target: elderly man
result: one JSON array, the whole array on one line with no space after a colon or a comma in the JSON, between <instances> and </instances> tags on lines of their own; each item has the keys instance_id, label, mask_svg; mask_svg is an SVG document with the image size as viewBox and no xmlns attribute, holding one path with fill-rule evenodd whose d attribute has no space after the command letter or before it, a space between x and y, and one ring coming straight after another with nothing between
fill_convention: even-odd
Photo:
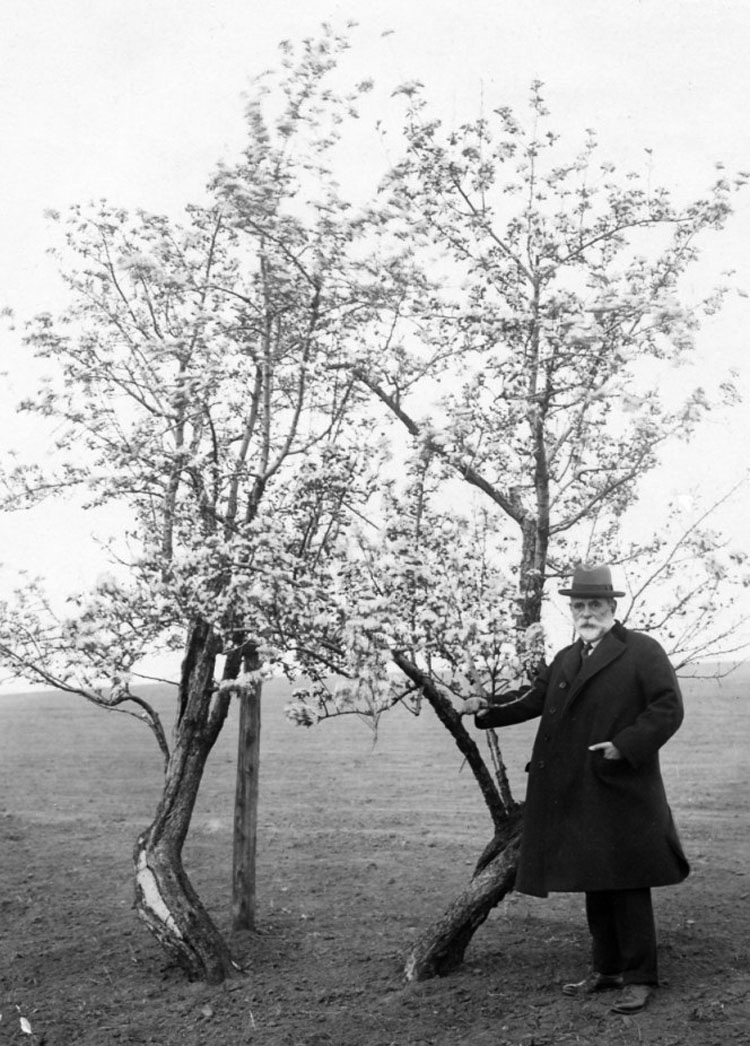
<instances>
[{"instance_id":1,"label":"elderly man","mask_svg":"<svg viewBox=\"0 0 750 1046\"><path fill-rule=\"evenodd\" d=\"M483 729L508 725L542 716L530 763L523 832L515 889L542 898L550 892L585 892L588 925L592 940L593 972L582 981L563 985L564 994L581 996L609 989L620 989L612 1011L634 1013L644 1008L658 979L656 934L649 888L681 882L690 872L666 801L657 752L679 727L683 717L681 694L672 668L662 647L647 635L626 629L615 620L616 598L609 567L578 567L570 588L559 590L569 601L578 641L560 651L528 689L507 695L503 704L490 704L483 698L471 698L461 711L475 714L476 725Z\"/></svg>"}]
</instances>

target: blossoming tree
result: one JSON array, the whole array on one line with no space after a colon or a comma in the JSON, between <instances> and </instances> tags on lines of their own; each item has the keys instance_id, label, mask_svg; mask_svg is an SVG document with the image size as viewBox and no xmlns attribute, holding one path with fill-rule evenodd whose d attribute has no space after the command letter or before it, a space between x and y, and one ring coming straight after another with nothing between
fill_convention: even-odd
<instances>
[{"instance_id":1,"label":"blossoming tree","mask_svg":"<svg viewBox=\"0 0 750 1046\"><path fill-rule=\"evenodd\" d=\"M544 651L542 626L545 584L568 575L577 559L608 560L626 569L631 598L620 617L639 612L647 592L652 614L643 620L671 636L678 660L726 652L733 640L720 612L732 604L732 583L747 584L744 560L697 519L678 527L666 502L653 508L654 534L626 546L623 521L668 440L689 439L712 405L736 399L730 375L711 393L701 386L680 390L678 367L694 355L694 329L721 304L724 289L692 303L685 298L684 275L698 259L700 237L725 226L733 192L747 181L720 175L703 197L682 205L635 173L623 176L601 159L591 131L580 153L566 158L535 83L526 127L506 108L450 132L430 117L418 84L402 87L408 105L405 156L392 172L379 216L384 237L409 245L409 279L396 279L378 314L381 334L353 347L349 361L356 378L414 447L408 483L392 496L383 531L375 541L361 537L362 567L352 571L344 604L357 630L349 645L350 675L364 670L383 681L381 710L390 705L385 660L389 657L435 710L474 772L496 830L467 889L411 949L405 972L412 979L445 972L458 963L476 927L512 885L522 817L510 792L495 737L487 763L461 720L459 700L479 689L492 698L525 679ZM326 693L322 680L316 691L304 691L290 713L304 723L337 712L341 699ZM669 587L686 559L690 562L689 581L679 591ZM664 613L656 613L659 583L667 599Z\"/></svg>"},{"instance_id":2,"label":"blossoming tree","mask_svg":"<svg viewBox=\"0 0 750 1046\"><path fill-rule=\"evenodd\" d=\"M367 494L366 419L344 429L357 392L345 368L332 367L357 317L344 261L358 233L337 193L325 158L335 146L343 113L350 113L357 91L341 96L323 88L343 42L329 34L286 57L266 115L263 90L248 109L248 147L240 163L217 172L206 205L189 207L182 223L152 214L133 214L102 204L59 219L66 233L61 263L71 305L63 317L40 316L29 325L25 344L50 368L47 383L22 408L50 422L57 471L27 462L3 473L6 509L19 509L51 495L82 491L90 506L119 505L124 527L111 543L112 568L90 592L75 597L62 610L49 600L38 583L28 583L2 608L0 657L15 673L142 719L154 734L164 761L164 788L154 819L134 849L137 912L159 940L193 977L219 982L234 968L229 948L196 894L180 859L206 760L226 718L233 693L251 703L250 730L257 732L258 679L286 654L276 643L280 621L299 643L298 625L314 608L320 567L339 548L352 508ZM170 651L178 662L176 719L172 739L139 684L138 667L145 654Z\"/></svg>"}]
</instances>

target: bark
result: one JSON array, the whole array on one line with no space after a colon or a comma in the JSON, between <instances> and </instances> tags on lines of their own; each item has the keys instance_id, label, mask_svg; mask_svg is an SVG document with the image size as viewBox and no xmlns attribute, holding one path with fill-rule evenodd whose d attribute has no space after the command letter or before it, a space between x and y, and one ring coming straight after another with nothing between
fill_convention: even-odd
<instances>
[{"instance_id":1,"label":"bark","mask_svg":"<svg viewBox=\"0 0 750 1046\"><path fill-rule=\"evenodd\" d=\"M138 914L171 958L181 966L192 980L201 980L211 984L221 983L236 969L225 941L200 901L182 866L179 850L164 835L155 842L153 836L159 834L162 818L157 818L151 828L139 838L134 853L136 868L136 907Z\"/></svg>"},{"instance_id":2,"label":"bark","mask_svg":"<svg viewBox=\"0 0 750 1046\"><path fill-rule=\"evenodd\" d=\"M191 630L183 663L179 700L179 711L172 750L166 766L164 788L152 825L138 838L134 851L135 873L135 906L138 914L168 954L193 978L219 984L236 969L227 944L202 904L183 867L182 853L206 761L226 717L230 698L221 692L214 694L214 669L219 645L209 626L197 621Z\"/></svg>"},{"instance_id":3,"label":"bark","mask_svg":"<svg viewBox=\"0 0 750 1046\"><path fill-rule=\"evenodd\" d=\"M547 530L534 520L529 518L522 527L522 537L520 605L518 620L519 628L524 629L541 619L549 537Z\"/></svg>"},{"instance_id":4,"label":"bark","mask_svg":"<svg viewBox=\"0 0 750 1046\"><path fill-rule=\"evenodd\" d=\"M460 965L467 947L476 931L486 919L489 913L513 887L522 825L522 807L512 799L502 763L498 765L499 782L494 780L475 743L464 727L460 716L450 700L418 666L399 651L393 651L393 661L413 682L417 683L443 725L448 729L473 772L494 823L495 835L481 855L470 883L439 918L421 935L408 954L404 972L407 980L422 980L446 974Z\"/></svg>"},{"instance_id":5,"label":"bark","mask_svg":"<svg viewBox=\"0 0 750 1046\"><path fill-rule=\"evenodd\" d=\"M502 831L506 824L508 813L502 797L473 739L463 726L462 719L452 703L420 668L399 651L392 651L392 659L404 674L419 686L441 722L449 731L471 770L476 780L493 821L496 831Z\"/></svg>"},{"instance_id":6,"label":"bark","mask_svg":"<svg viewBox=\"0 0 750 1046\"><path fill-rule=\"evenodd\" d=\"M497 833L494 840L485 851L468 886L450 905L441 917L437 920L418 938L407 957L404 972L407 981L423 980L436 976L444 976L461 964L467 947L476 931L492 910L512 889L514 883L522 823L520 807L509 817L505 830Z\"/></svg>"}]
</instances>

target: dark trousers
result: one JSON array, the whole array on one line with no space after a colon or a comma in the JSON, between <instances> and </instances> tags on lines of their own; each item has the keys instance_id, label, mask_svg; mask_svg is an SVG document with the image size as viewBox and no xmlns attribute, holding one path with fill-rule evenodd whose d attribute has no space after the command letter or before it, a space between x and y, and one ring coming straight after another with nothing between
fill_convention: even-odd
<instances>
[{"instance_id":1,"label":"dark trousers","mask_svg":"<svg viewBox=\"0 0 750 1046\"><path fill-rule=\"evenodd\" d=\"M586 913L592 940L593 970L602 974L622 974L625 983L658 985L656 932L650 890L646 889L586 892Z\"/></svg>"}]
</instances>

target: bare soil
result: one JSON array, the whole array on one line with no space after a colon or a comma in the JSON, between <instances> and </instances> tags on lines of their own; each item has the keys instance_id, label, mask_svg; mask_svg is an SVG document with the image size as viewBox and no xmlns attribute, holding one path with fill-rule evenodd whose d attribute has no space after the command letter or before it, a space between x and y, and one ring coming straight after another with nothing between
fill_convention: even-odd
<instances>
[{"instance_id":1,"label":"bare soil","mask_svg":"<svg viewBox=\"0 0 750 1046\"><path fill-rule=\"evenodd\" d=\"M232 941L246 972L219 988L186 981L138 921L132 908L131 846L149 821L160 791L160 756L147 729L129 717L111 715L59 694L0 696L0 1043L57 1046L236 1046L523 1046L646 1043L664 1046L716 1046L750 1041L750 955L747 754L750 722L749 675L736 673L723 681L686 685L688 719L662 756L668 793L694 871L684 885L655 892L661 943L662 985L646 1011L633 1018L613 1015L608 994L583 1002L561 996L560 984L586 974L588 946L581 896L559 894L545 901L511 895L478 931L461 970L443 979L406 986L401 975L404 951L467 881L491 828L476 788L449 737L428 711L417 721L401 710L384 719L376 745L368 729L351 718L305 730L283 720L284 691L272 687L264 701L259 858L259 930ZM236 719L231 718L211 758L185 857L189 872L219 925L228 933ZM534 724L504 731L506 761L519 799ZM158 702L169 717L170 702L162 695Z\"/></svg>"}]
</instances>

